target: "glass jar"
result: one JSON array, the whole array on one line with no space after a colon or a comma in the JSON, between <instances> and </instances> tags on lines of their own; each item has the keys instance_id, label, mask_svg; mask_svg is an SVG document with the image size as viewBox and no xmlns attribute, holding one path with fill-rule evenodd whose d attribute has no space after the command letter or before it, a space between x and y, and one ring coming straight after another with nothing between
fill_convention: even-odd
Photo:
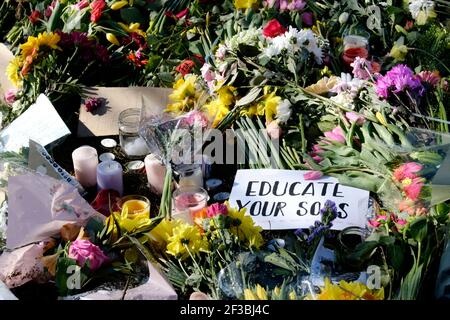
<instances>
[{"instance_id":1,"label":"glass jar","mask_svg":"<svg viewBox=\"0 0 450 320\"><path fill-rule=\"evenodd\" d=\"M145 140L140 137L138 132L139 128L140 116L140 108L130 108L123 111L119 114L119 135L121 148L128 157L133 159L142 158L150 152Z\"/></svg>"},{"instance_id":2,"label":"glass jar","mask_svg":"<svg viewBox=\"0 0 450 320\"><path fill-rule=\"evenodd\" d=\"M150 217L150 206L151 206L150 202L146 197L138 195L127 195L129 196L122 197L118 203L119 210L127 209L127 217L131 219L140 216Z\"/></svg>"},{"instance_id":3,"label":"glass jar","mask_svg":"<svg viewBox=\"0 0 450 320\"><path fill-rule=\"evenodd\" d=\"M357 246L365 241L370 234L370 232L368 229L357 227L347 227L340 232L337 237L338 246L336 250L336 257L340 265L347 269L349 271L355 271L360 269L365 262L358 259L352 257L352 253L354 253Z\"/></svg>"},{"instance_id":4,"label":"glass jar","mask_svg":"<svg viewBox=\"0 0 450 320\"><path fill-rule=\"evenodd\" d=\"M179 180L178 181L179 187L193 186L196 187L203 187L203 173L201 164L184 164L176 167L175 171L178 175Z\"/></svg>"},{"instance_id":5,"label":"glass jar","mask_svg":"<svg viewBox=\"0 0 450 320\"><path fill-rule=\"evenodd\" d=\"M209 199L208 194L206 190L200 187L190 186L185 186L176 189L172 195L172 203L173 213L174 217L179 218L189 223L193 223L193 219L194 215L202 210L207 207L207 203Z\"/></svg>"}]
</instances>

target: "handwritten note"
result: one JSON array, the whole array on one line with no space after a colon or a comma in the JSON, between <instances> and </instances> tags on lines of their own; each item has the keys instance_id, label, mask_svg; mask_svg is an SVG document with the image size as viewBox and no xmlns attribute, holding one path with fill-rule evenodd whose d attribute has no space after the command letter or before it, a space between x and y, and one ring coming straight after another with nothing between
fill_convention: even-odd
<instances>
[{"instance_id":1,"label":"handwritten note","mask_svg":"<svg viewBox=\"0 0 450 320\"><path fill-rule=\"evenodd\" d=\"M28 147L30 138L44 147L71 133L57 112L48 98L42 93L38 98L35 104L31 105L27 110L0 133L1 150L18 152L23 147Z\"/></svg>"},{"instance_id":2,"label":"handwritten note","mask_svg":"<svg viewBox=\"0 0 450 320\"><path fill-rule=\"evenodd\" d=\"M251 169L247 170L238 170L230 196L230 204L237 208L247 208L246 213L252 217L256 224L267 230L276 230L306 228L313 225L315 221L320 220L320 211L326 201L331 200L336 203L338 210L338 216L333 223L332 229L341 230L349 226L357 226L364 227L366 223L366 216L368 212L369 193L368 191L341 185L336 178L326 177L312 181L308 181L303 178L304 171L265 169Z\"/></svg>"}]
</instances>

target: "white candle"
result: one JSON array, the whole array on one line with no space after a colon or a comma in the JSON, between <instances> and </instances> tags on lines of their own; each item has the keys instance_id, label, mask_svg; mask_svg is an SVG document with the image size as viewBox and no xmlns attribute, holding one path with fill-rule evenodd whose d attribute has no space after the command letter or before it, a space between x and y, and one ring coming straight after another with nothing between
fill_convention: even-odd
<instances>
[{"instance_id":1,"label":"white candle","mask_svg":"<svg viewBox=\"0 0 450 320\"><path fill-rule=\"evenodd\" d=\"M97 168L97 182L98 190L107 189L117 190L122 197L123 193L123 173L122 166L118 162L114 161L104 161L99 164Z\"/></svg>"},{"instance_id":2,"label":"white candle","mask_svg":"<svg viewBox=\"0 0 450 320\"><path fill-rule=\"evenodd\" d=\"M83 187L92 187L96 185L96 173L98 162L98 157L96 149L89 146L82 146L77 149L73 151L72 156L75 174L76 179L78 180Z\"/></svg>"},{"instance_id":3,"label":"white candle","mask_svg":"<svg viewBox=\"0 0 450 320\"><path fill-rule=\"evenodd\" d=\"M144 160L145 166L149 187L159 194L162 194L163 189L164 185L164 181L166 172L166 169L158 158L152 154L148 154Z\"/></svg>"}]
</instances>

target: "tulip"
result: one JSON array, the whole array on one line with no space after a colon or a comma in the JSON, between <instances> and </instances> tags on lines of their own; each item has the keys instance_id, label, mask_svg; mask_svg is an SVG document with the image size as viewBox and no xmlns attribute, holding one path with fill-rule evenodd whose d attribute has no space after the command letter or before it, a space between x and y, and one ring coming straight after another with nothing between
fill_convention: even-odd
<instances>
[{"instance_id":1,"label":"tulip","mask_svg":"<svg viewBox=\"0 0 450 320\"><path fill-rule=\"evenodd\" d=\"M106 36L107 40L111 43L115 45L120 46L120 44L118 40L115 35L111 33L107 33Z\"/></svg>"},{"instance_id":2,"label":"tulip","mask_svg":"<svg viewBox=\"0 0 450 320\"><path fill-rule=\"evenodd\" d=\"M315 180L320 179L323 175L324 174L320 171L310 171L304 174L303 175L304 179L307 180Z\"/></svg>"}]
</instances>

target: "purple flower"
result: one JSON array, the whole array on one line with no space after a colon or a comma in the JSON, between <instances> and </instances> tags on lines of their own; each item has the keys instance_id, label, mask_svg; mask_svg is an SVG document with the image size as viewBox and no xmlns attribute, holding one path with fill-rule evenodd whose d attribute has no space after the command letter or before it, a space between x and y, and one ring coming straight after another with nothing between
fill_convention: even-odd
<instances>
[{"instance_id":1,"label":"purple flower","mask_svg":"<svg viewBox=\"0 0 450 320\"><path fill-rule=\"evenodd\" d=\"M15 102L18 91L17 89L9 89L4 95L4 99L7 104L11 104Z\"/></svg>"},{"instance_id":2,"label":"purple flower","mask_svg":"<svg viewBox=\"0 0 450 320\"><path fill-rule=\"evenodd\" d=\"M415 76L410 68L405 65L400 64L394 67L383 76L379 77L376 84L376 91L379 96L386 99L390 96L390 92L396 94L403 92L408 91L415 95L422 96L424 92L424 88L420 81L419 77Z\"/></svg>"},{"instance_id":3,"label":"purple flower","mask_svg":"<svg viewBox=\"0 0 450 320\"><path fill-rule=\"evenodd\" d=\"M312 12L304 12L301 17L302 19L302 23L307 27L311 27L313 24L313 16Z\"/></svg>"},{"instance_id":4,"label":"purple flower","mask_svg":"<svg viewBox=\"0 0 450 320\"><path fill-rule=\"evenodd\" d=\"M352 72L354 77L364 80L366 80L370 79L370 75L372 74L372 66L371 62L364 58L358 57L356 57L354 62L349 65L353 68Z\"/></svg>"},{"instance_id":5,"label":"purple flower","mask_svg":"<svg viewBox=\"0 0 450 320\"><path fill-rule=\"evenodd\" d=\"M85 108L87 112L92 112L98 108L102 105L102 99L98 98L88 98L85 103Z\"/></svg>"}]
</instances>

